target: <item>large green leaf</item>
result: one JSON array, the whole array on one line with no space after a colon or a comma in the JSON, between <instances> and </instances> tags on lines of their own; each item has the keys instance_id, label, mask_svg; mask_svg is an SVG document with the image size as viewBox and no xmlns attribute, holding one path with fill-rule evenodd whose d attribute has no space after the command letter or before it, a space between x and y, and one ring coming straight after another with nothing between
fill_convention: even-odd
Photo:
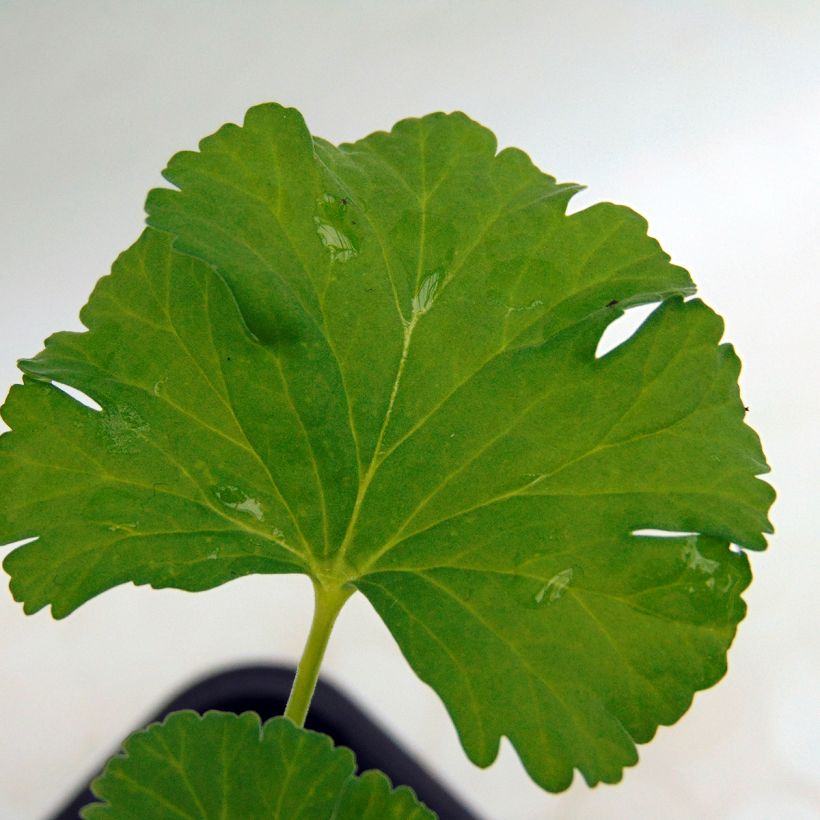
<instances>
[{"instance_id":1,"label":"large green leaf","mask_svg":"<svg viewBox=\"0 0 820 820\"><path fill-rule=\"evenodd\" d=\"M131 735L124 743L124 754L113 757L91 787L96 796L106 802L90 804L81 813L86 820L180 820L354 820L434 820L435 815L420 804L407 786L393 790L385 775L371 770L356 778L354 754L346 748L334 748L330 737L298 728L285 718L275 718L261 725L256 713L233 714L213 711L202 716L190 711L174 712L165 721Z\"/></svg>"},{"instance_id":2,"label":"large green leaf","mask_svg":"<svg viewBox=\"0 0 820 820\"><path fill-rule=\"evenodd\" d=\"M565 204L578 186L558 185L515 149L497 152L492 134L461 115L433 115L339 148L311 138L298 112L271 105L251 109L242 128L230 124L172 161L165 174L180 190L158 190L148 198L150 229L100 284L82 315L88 334L57 334L37 358L21 363L31 382L13 389L3 415L14 431L0 440L0 541L39 536L6 559L14 593L30 612L48 604L61 617L101 590L126 581L201 590L249 572L307 572L327 587L349 583L363 591L387 623L415 671L442 695L472 761L487 766L507 734L535 780L551 790L566 787L576 766L590 783L616 780L660 724L672 723L686 710L694 693L721 678L750 577L746 558L728 545L763 549L772 490L755 476L767 470L757 437L743 422L736 355L721 339L722 321L691 294L692 282L647 235L645 221L627 208L603 203L567 217ZM630 305L662 302L635 336L601 358L594 353L604 329ZM100 402L102 413L80 406L47 381L71 384Z\"/></svg>"}]
</instances>

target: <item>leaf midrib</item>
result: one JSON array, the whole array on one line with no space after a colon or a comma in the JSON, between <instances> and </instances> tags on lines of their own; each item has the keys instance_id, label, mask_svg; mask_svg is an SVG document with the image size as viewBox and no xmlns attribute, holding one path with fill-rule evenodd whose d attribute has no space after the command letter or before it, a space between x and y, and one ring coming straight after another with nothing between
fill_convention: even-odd
<instances>
[{"instance_id":1,"label":"leaf midrib","mask_svg":"<svg viewBox=\"0 0 820 820\"><path fill-rule=\"evenodd\" d=\"M347 553L355 537L355 530L364 500L374 477L383 463L397 448L393 447L386 453L382 455L381 447L388 428L411 345L414 330L418 322L429 310L413 310L410 321L404 323L403 346L384 417L370 463L363 479L361 477L353 510L344 536L333 565L337 571L346 564ZM518 187L502 203L463 253L458 264L444 279L439 290L439 296L462 269L472 255L518 195L532 184L529 179L525 184ZM415 286L417 291L424 271L426 224L428 217L428 207L432 191L428 192L426 185L426 143L422 136L420 140L421 180L423 190L421 195L409 188L417 200L421 211L421 224ZM454 166L449 164L433 190L437 189ZM357 438L352 417L350 422L353 435ZM419 134L423 136L424 132L420 127ZM384 163L384 158L374 154ZM485 362L476 372L484 367ZM522 208L529 207L527 203Z\"/></svg>"}]
</instances>

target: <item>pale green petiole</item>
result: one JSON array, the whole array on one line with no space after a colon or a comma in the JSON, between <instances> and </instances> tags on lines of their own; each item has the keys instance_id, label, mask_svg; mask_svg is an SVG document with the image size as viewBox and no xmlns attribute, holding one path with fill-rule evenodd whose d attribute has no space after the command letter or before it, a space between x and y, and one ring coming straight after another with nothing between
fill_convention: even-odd
<instances>
[{"instance_id":1,"label":"pale green petiole","mask_svg":"<svg viewBox=\"0 0 820 820\"><path fill-rule=\"evenodd\" d=\"M352 587L336 587L326 588L314 581L315 604L313 620L285 711L283 715L299 727L303 727L315 688L321 664L333 626L344 604L356 589Z\"/></svg>"}]
</instances>

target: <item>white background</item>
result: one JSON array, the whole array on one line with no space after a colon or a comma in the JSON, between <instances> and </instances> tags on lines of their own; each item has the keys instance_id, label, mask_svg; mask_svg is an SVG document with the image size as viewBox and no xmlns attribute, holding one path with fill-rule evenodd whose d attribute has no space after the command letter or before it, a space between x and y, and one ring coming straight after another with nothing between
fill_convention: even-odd
<instances>
[{"instance_id":1,"label":"white background","mask_svg":"<svg viewBox=\"0 0 820 820\"><path fill-rule=\"evenodd\" d=\"M460 108L497 131L501 145L518 145L557 178L589 184L576 207L607 198L637 208L675 261L690 269L704 299L726 317L728 335L745 361L741 384L751 423L762 435L780 497L772 513L777 530L769 552L752 556L756 579L748 594L749 612L730 655L730 674L714 689L700 695L678 726L662 729L621 785L590 790L578 779L567 793L552 797L530 784L506 741L498 763L485 772L467 762L437 696L414 678L386 630L360 595L343 611L324 666L329 677L349 690L486 818L807 818L820 816L817 609L818 571L818 331L820 259L820 3L815 2L305 2L5 2L0 3L0 184L0 392L19 379L14 359L37 352L44 337L57 329L80 329L77 314L96 280L141 230L143 198L169 157L261 101L275 100L299 107L314 132L336 141L354 139L406 116ZM307 630L311 603L306 579L255 576L198 595L128 586L106 593L59 623L46 610L28 619L6 593L0 597L0 818L43 818L113 746L173 691L202 673L239 661L295 661Z\"/></svg>"}]
</instances>

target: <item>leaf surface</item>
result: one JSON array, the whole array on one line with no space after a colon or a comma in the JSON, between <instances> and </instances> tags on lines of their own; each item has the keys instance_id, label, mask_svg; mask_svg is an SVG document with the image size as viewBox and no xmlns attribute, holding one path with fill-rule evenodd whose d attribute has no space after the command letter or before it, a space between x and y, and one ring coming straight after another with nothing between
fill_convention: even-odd
<instances>
[{"instance_id":1,"label":"leaf surface","mask_svg":"<svg viewBox=\"0 0 820 820\"><path fill-rule=\"evenodd\" d=\"M148 200L149 230L100 284L83 314L88 334L57 334L37 358L21 363L30 383L14 389L3 413L14 432L0 439L0 533L4 540L40 536L7 558L13 591L30 612L48 604L59 617L107 587L127 581L202 590L248 572L306 572L324 584L352 583L365 594L386 622L415 671L441 694L472 761L488 766L507 734L533 778L547 789L565 789L577 767L589 783L615 781L660 724L675 722L696 692L721 678L750 577L747 559L728 545L764 549L772 490L755 476L768 470L756 434L745 425L737 385L739 364L717 315L691 295L692 281L647 234L645 220L625 207L602 203L567 217L565 205L579 186L558 184L515 148L497 152L493 134L462 115L432 115L338 148L310 136L298 112L267 104L172 159L165 175L178 189L153 191ZM595 351L603 331L631 305L661 303L634 336L602 358ZM101 414L78 405L47 381L70 384L100 402Z\"/></svg>"},{"instance_id":2,"label":"leaf surface","mask_svg":"<svg viewBox=\"0 0 820 820\"><path fill-rule=\"evenodd\" d=\"M275 718L261 725L256 713L233 714L213 711L202 716L192 711L173 712L165 721L133 734L124 742L124 754L113 757L91 788L103 802L90 804L82 810L83 820L182 820L356 820L434 820L435 815L417 801L412 790L403 786L393 790L386 776L374 770L355 777L355 757L349 749L333 746L330 737L297 727L285 718Z\"/></svg>"}]
</instances>

